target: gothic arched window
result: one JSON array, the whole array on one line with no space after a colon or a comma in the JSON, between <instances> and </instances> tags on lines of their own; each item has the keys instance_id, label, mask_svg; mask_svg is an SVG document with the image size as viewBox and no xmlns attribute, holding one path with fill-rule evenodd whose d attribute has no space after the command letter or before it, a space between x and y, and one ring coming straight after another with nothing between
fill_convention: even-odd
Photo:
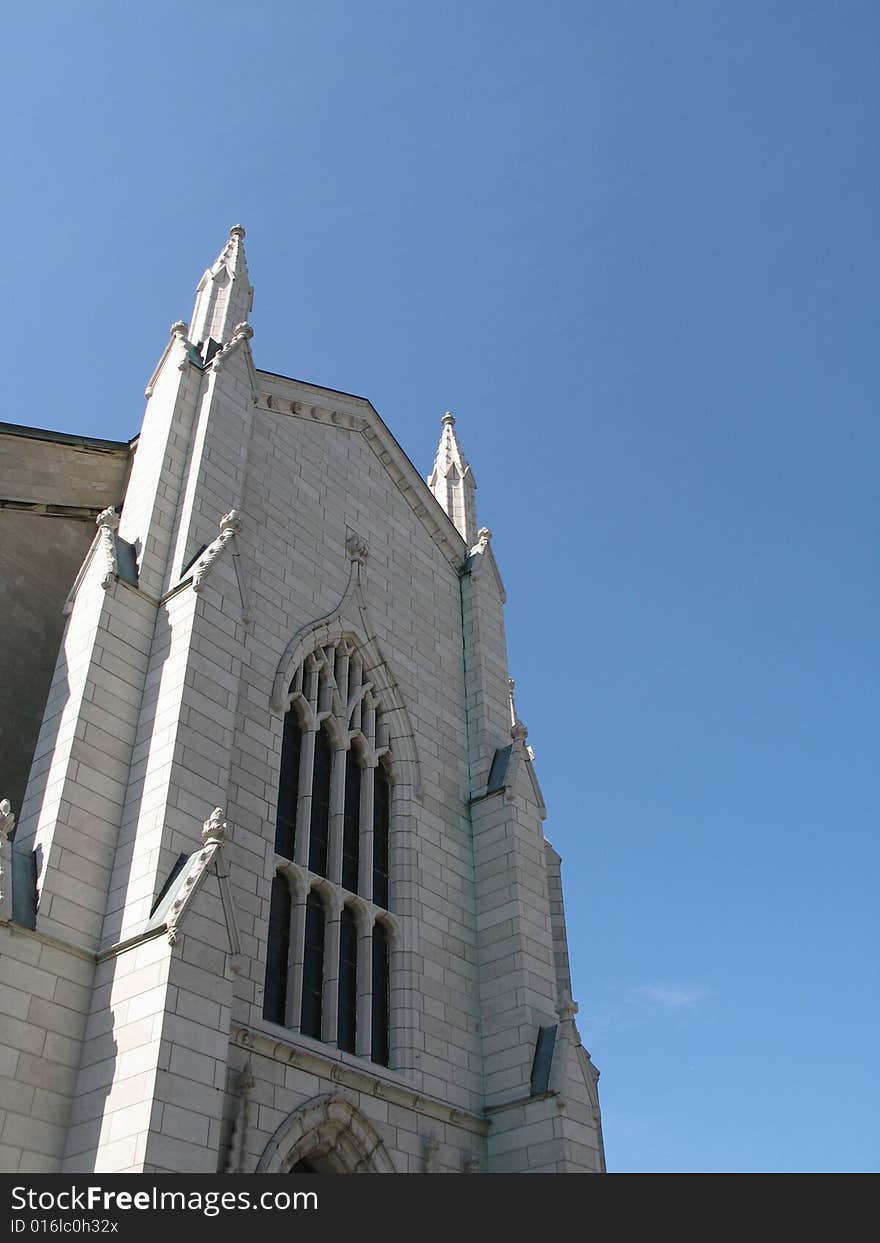
<instances>
[{"instance_id":1,"label":"gothic arched window","mask_svg":"<svg viewBox=\"0 0 880 1243\"><path fill-rule=\"evenodd\" d=\"M281 1025L291 1022L304 1036L336 1043L339 1049L390 1065L392 1050L390 1012L392 917L392 786L394 767L388 723L370 675L371 668L357 644L342 638L318 648L299 663L290 682L281 742L275 840L278 874L272 883L263 1017ZM335 1031L330 1006L336 1002Z\"/></svg>"}]
</instances>

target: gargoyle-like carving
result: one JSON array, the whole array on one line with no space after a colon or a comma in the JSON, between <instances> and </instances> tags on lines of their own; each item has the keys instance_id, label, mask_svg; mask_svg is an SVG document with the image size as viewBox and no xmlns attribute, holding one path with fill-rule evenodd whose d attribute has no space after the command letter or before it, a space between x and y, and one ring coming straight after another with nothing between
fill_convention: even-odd
<instances>
[{"instance_id":1,"label":"gargoyle-like carving","mask_svg":"<svg viewBox=\"0 0 880 1243\"><path fill-rule=\"evenodd\" d=\"M439 1148L439 1140L432 1134L426 1137L424 1141L424 1165L426 1173L436 1173L437 1169Z\"/></svg>"}]
</instances>

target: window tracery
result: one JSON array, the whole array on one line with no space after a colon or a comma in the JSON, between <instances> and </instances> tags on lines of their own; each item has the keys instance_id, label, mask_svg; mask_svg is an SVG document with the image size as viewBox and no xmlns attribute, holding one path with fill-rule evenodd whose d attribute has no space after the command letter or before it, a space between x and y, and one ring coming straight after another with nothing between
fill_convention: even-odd
<instances>
[{"instance_id":1,"label":"window tracery","mask_svg":"<svg viewBox=\"0 0 880 1243\"><path fill-rule=\"evenodd\" d=\"M391 1059L390 1016L391 945L397 928L391 912L391 819L393 762L382 707L356 644L341 636L318 647L301 662L291 679L282 735L275 841L277 870L272 886L263 1017L387 1066Z\"/></svg>"}]
</instances>

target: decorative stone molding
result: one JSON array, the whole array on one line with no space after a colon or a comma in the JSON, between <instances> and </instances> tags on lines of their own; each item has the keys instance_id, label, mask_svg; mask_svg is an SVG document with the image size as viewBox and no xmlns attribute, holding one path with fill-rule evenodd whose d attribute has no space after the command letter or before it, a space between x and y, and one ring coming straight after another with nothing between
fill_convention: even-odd
<instances>
[{"instance_id":1,"label":"decorative stone molding","mask_svg":"<svg viewBox=\"0 0 880 1243\"><path fill-rule=\"evenodd\" d=\"M236 349L244 343L251 340L254 335L254 330L248 322L241 322L235 326L231 340L219 349L207 369L219 370Z\"/></svg>"},{"instance_id":2,"label":"decorative stone molding","mask_svg":"<svg viewBox=\"0 0 880 1243\"><path fill-rule=\"evenodd\" d=\"M217 877L229 941L231 971L238 972L241 964L241 943L228 869L224 868L222 850L231 835L221 807L214 809L202 827L203 848L188 860L177 895L169 908L165 928L169 944L174 946L177 942L182 924L209 871L213 869Z\"/></svg>"},{"instance_id":3,"label":"decorative stone molding","mask_svg":"<svg viewBox=\"0 0 880 1243\"><path fill-rule=\"evenodd\" d=\"M237 510L233 509L222 517L218 525L218 535L199 556L191 568L189 575L192 580L193 591L198 594L203 591L204 585L224 551L229 546L233 561L233 567L240 597L242 621L246 626L251 620L250 609L244 574L241 567L240 548L238 538L243 526L241 518Z\"/></svg>"},{"instance_id":4,"label":"decorative stone molding","mask_svg":"<svg viewBox=\"0 0 880 1243\"><path fill-rule=\"evenodd\" d=\"M195 563L192 570L193 588L194 592L198 593L202 591L206 580L220 556L227 546L240 532L242 528L242 523L236 510L233 509L222 517L219 524L219 534L207 547Z\"/></svg>"},{"instance_id":5,"label":"decorative stone molding","mask_svg":"<svg viewBox=\"0 0 880 1243\"><path fill-rule=\"evenodd\" d=\"M106 592L114 585L118 577L117 538L116 534L121 519L112 506L100 511L96 518L97 531L63 606L63 615L68 616L72 611L76 597L94 558L99 557L102 574L101 585Z\"/></svg>"},{"instance_id":6,"label":"decorative stone molding","mask_svg":"<svg viewBox=\"0 0 880 1243\"><path fill-rule=\"evenodd\" d=\"M326 1080L330 1078L329 1065L337 1065L340 1070L339 1084L351 1090L376 1095L376 1066L357 1066L344 1059L345 1055L329 1047L319 1052L305 1045L293 1045L296 1038L292 1033L288 1041L280 1041L276 1034L269 1035L254 1027L234 1024L229 1032L232 1045L277 1062L287 1061L290 1050L297 1052L299 1065L306 1071ZM439 1125L447 1124L483 1137L488 1133L489 1121L482 1115L458 1109L456 1121L451 1123L449 1104L426 1096L399 1080L392 1070L383 1080L383 1100L407 1108ZM259 1074L258 1065L254 1070Z\"/></svg>"},{"instance_id":7,"label":"decorative stone molding","mask_svg":"<svg viewBox=\"0 0 880 1243\"><path fill-rule=\"evenodd\" d=\"M12 811L9 799L4 798L0 803L0 923L9 922L12 917L12 849L11 838L15 825L15 816Z\"/></svg>"},{"instance_id":8,"label":"decorative stone molding","mask_svg":"<svg viewBox=\"0 0 880 1243\"><path fill-rule=\"evenodd\" d=\"M381 1138L372 1123L350 1102L331 1093L313 1098L291 1113L276 1130L257 1163L256 1173L288 1173L301 1159L320 1160L328 1172L351 1173L396 1173L395 1166Z\"/></svg>"}]
</instances>

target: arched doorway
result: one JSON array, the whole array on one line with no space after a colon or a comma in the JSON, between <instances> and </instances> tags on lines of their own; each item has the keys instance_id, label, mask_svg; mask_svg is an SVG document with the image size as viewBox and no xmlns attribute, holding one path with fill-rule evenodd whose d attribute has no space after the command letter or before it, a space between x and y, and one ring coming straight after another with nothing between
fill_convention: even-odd
<instances>
[{"instance_id":1,"label":"arched doorway","mask_svg":"<svg viewBox=\"0 0 880 1243\"><path fill-rule=\"evenodd\" d=\"M293 1112L279 1127L266 1147L256 1168L256 1173L395 1173L394 1165L377 1131L366 1117L351 1103L340 1097L326 1095L312 1099Z\"/></svg>"}]
</instances>

